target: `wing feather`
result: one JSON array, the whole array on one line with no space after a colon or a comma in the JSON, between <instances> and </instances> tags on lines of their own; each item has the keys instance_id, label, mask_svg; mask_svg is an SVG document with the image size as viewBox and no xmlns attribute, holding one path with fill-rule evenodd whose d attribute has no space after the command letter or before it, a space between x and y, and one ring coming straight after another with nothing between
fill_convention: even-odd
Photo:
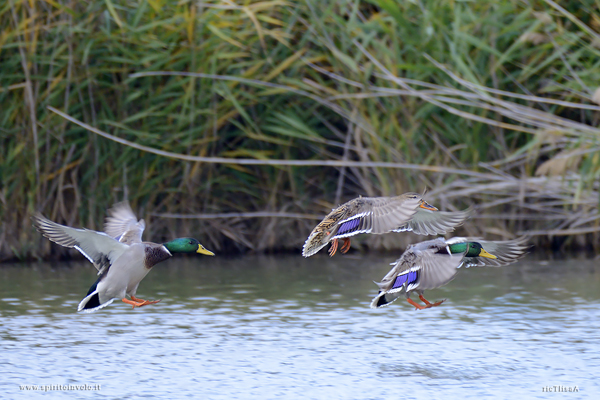
<instances>
[{"instance_id":1,"label":"wing feather","mask_svg":"<svg viewBox=\"0 0 600 400\"><path fill-rule=\"evenodd\" d=\"M37 214L32 217L34 226L41 234L53 242L65 247L78 249L96 268L101 273L107 268L121 255L130 247L115 240L105 233L91 230L73 228L58 224L45 218L41 214Z\"/></svg>"},{"instance_id":2,"label":"wing feather","mask_svg":"<svg viewBox=\"0 0 600 400\"><path fill-rule=\"evenodd\" d=\"M418 282L408 290L426 290L440 287L450 282L455 277L462 262L462 255L452 255L445 253L441 253L423 252L419 262L420 268L420 274Z\"/></svg>"},{"instance_id":3,"label":"wing feather","mask_svg":"<svg viewBox=\"0 0 600 400\"><path fill-rule=\"evenodd\" d=\"M369 198L363 197L353 200L346 205L351 212L349 216L338 223L341 224L360 215L361 222L358 229L351 234L347 232L332 235L331 239L341 238L355 235L361 233L381 234L389 232L402 225L407 223L416 212L421 200L420 196L416 195L414 197L406 196Z\"/></svg>"},{"instance_id":4,"label":"wing feather","mask_svg":"<svg viewBox=\"0 0 600 400\"><path fill-rule=\"evenodd\" d=\"M143 219L138 221L136 216L130 206L128 202L121 202L114 205L108 212L109 215L106 219L104 230L109 236L114 238L120 242L128 245L142 242L142 235L145 228L145 223Z\"/></svg>"},{"instance_id":5,"label":"wing feather","mask_svg":"<svg viewBox=\"0 0 600 400\"><path fill-rule=\"evenodd\" d=\"M409 230L421 235L431 235L444 234L453 231L455 227L462 225L466 219L470 217L472 213L472 209L468 209L464 211L455 212L433 211L419 208L409 221L393 231L398 232Z\"/></svg>"}]
</instances>

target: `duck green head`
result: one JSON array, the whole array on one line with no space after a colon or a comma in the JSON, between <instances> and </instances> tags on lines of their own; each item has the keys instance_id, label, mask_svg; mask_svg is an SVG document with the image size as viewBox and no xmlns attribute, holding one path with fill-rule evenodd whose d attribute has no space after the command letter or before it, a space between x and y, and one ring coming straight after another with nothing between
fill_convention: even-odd
<instances>
[{"instance_id":1,"label":"duck green head","mask_svg":"<svg viewBox=\"0 0 600 400\"><path fill-rule=\"evenodd\" d=\"M484 249L480 243L476 242L465 242L453 244L448 246L452 254L460 253L464 253L464 257L481 257L493 259L497 259L497 257L491 254Z\"/></svg>"},{"instance_id":2,"label":"duck green head","mask_svg":"<svg viewBox=\"0 0 600 400\"><path fill-rule=\"evenodd\" d=\"M192 238L179 238L163 244L171 253L197 253L207 255L214 256L214 253L208 250L201 245L196 239Z\"/></svg>"}]
</instances>

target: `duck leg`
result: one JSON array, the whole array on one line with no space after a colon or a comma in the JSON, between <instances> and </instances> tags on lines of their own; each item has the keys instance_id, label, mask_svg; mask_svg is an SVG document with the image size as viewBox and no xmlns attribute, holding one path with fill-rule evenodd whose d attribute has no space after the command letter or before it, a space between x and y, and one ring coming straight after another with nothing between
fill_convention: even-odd
<instances>
[{"instance_id":1,"label":"duck leg","mask_svg":"<svg viewBox=\"0 0 600 400\"><path fill-rule=\"evenodd\" d=\"M426 307L428 306L423 306L413 301L412 299L408 298L407 297L407 301L412 305L416 307L416 309L420 310L425 309L430 307L432 306Z\"/></svg>"},{"instance_id":2,"label":"duck leg","mask_svg":"<svg viewBox=\"0 0 600 400\"><path fill-rule=\"evenodd\" d=\"M133 309L137 306L139 308L141 303L130 300L126 298L124 298L121 300L125 303L132 305L132 309Z\"/></svg>"},{"instance_id":3,"label":"duck leg","mask_svg":"<svg viewBox=\"0 0 600 400\"><path fill-rule=\"evenodd\" d=\"M137 307L145 306L143 305L155 304L161 301L160 299L158 300L152 300L154 301L140 299L135 297L134 295L130 295L131 299L134 301L142 303Z\"/></svg>"},{"instance_id":4,"label":"duck leg","mask_svg":"<svg viewBox=\"0 0 600 400\"><path fill-rule=\"evenodd\" d=\"M426 304L426 308L428 308L438 306L442 304L446 299L434 303L430 303L427 299L424 298L423 294L419 294L419 297L421 301L422 301Z\"/></svg>"},{"instance_id":5,"label":"duck leg","mask_svg":"<svg viewBox=\"0 0 600 400\"><path fill-rule=\"evenodd\" d=\"M343 238L343 244L340 250L342 254L343 254L347 253L350 248L351 244L351 239L349 238Z\"/></svg>"},{"instance_id":6,"label":"duck leg","mask_svg":"<svg viewBox=\"0 0 600 400\"><path fill-rule=\"evenodd\" d=\"M329 250L329 254L331 258L336 252L339 244L338 239L333 239L331 242L331 246Z\"/></svg>"},{"instance_id":7,"label":"duck leg","mask_svg":"<svg viewBox=\"0 0 600 400\"><path fill-rule=\"evenodd\" d=\"M146 305L158 303L161 300L150 301L137 298L134 296L130 296L131 300L124 298L121 300L125 303L132 305L132 308L139 307Z\"/></svg>"},{"instance_id":8,"label":"duck leg","mask_svg":"<svg viewBox=\"0 0 600 400\"><path fill-rule=\"evenodd\" d=\"M425 306L419 304L415 302L411 299L407 297L407 301L412 305L416 307L416 309L421 310L441 305L445 300L446 299L433 303L429 302L422 294L419 294L419 298L425 303Z\"/></svg>"}]
</instances>

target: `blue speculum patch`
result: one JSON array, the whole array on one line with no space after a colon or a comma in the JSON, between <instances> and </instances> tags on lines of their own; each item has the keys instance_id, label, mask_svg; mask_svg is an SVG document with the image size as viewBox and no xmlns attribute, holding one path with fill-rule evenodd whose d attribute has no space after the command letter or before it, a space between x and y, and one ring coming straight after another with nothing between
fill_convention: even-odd
<instances>
[{"instance_id":1,"label":"blue speculum patch","mask_svg":"<svg viewBox=\"0 0 600 400\"><path fill-rule=\"evenodd\" d=\"M360 218L356 218L354 219L346 222L342 224L338 230L337 235L348 233L353 231L357 229L360 223Z\"/></svg>"},{"instance_id":2,"label":"blue speculum patch","mask_svg":"<svg viewBox=\"0 0 600 400\"><path fill-rule=\"evenodd\" d=\"M395 289L401 287L406 281L408 276L409 275L405 274L397 277L393 285L392 289Z\"/></svg>"},{"instance_id":3,"label":"blue speculum patch","mask_svg":"<svg viewBox=\"0 0 600 400\"><path fill-rule=\"evenodd\" d=\"M412 271L401 275L397 277L391 289L395 289L400 287L406 283L407 287L410 284L415 282L418 278L418 272L416 271Z\"/></svg>"}]
</instances>

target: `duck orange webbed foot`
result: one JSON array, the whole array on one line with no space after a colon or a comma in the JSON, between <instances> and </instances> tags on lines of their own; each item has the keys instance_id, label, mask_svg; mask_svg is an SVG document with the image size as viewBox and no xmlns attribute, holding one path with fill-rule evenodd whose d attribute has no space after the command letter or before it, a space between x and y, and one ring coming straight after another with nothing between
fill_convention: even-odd
<instances>
[{"instance_id":1,"label":"duck orange webbed foot","mask_svg":"<svg viewBox=\"0 0 600 400\"><path fill-rule=\"evenodd\" d=\"M420 310L431 307L432 306L426 307L428 306L423 306L413 301L412 299L408 298L407 300L410 304L414 306L416 310Z\"/></svg>"},{"instance_id":2,"label":"duck orange webbed foot","mask_svg":"<svg viewBox=\"0 0 600 400\"><path fill-rule=\"evenodd\" d=\"M329 250L329 256L332 257L336 252L339 244L338 239L333 239L331 242L331 246Z\"/></svg>"},{"instance_id":3,"label":"duck orange webbed foot","mask_svg":"<svg viewBox=\"0 0 600 400\"><path fill-rule=\"evenodd\" d=\"M426 300L422 294L418 297L426 304L426 308L435 307L441 305L446 299L434 303L430 303L427 299Z\"/></svg>"},{"instance_id":4,"label":"duck orange webbed foot","mask_svg":"<svg viewBox=\"0 0 600 400\"><path fill-rule=\"evenodd\" d=\"M162 300L157 300L151 301L137 298L134 296L130 296L131 300L124 298L123 297L122 301L128 304L132 305L132 310L136 307L141 307L146 305L155 304L161 301Z\"/></svg>"},{"instance_id":5,"label":"duck orange webbed foot","mask_svg":"<svg viewBox=\"0 0 600 400\"><path fill-rule=\"evenodd\" d=\"M409 297L407 300L411 305L415 306L417 310L421 310L441 305L446 299L433 303L430 302L421 295L419 295L419 297L425 304L425 306L419 304L415 302L411 299Z\"/></svg>"},{"instance_id":6,"label":"duck orange webbed foot","mask_svg":"<svg viewBox=\"0 0 600 400\"><path fill-rule=\"evenodd\" d=\"M350 248L351 244L351 239L349 238L343 238L343 244L340 250L342 254L343 254L347 253Z\"/></svg>"}]
</instances>

